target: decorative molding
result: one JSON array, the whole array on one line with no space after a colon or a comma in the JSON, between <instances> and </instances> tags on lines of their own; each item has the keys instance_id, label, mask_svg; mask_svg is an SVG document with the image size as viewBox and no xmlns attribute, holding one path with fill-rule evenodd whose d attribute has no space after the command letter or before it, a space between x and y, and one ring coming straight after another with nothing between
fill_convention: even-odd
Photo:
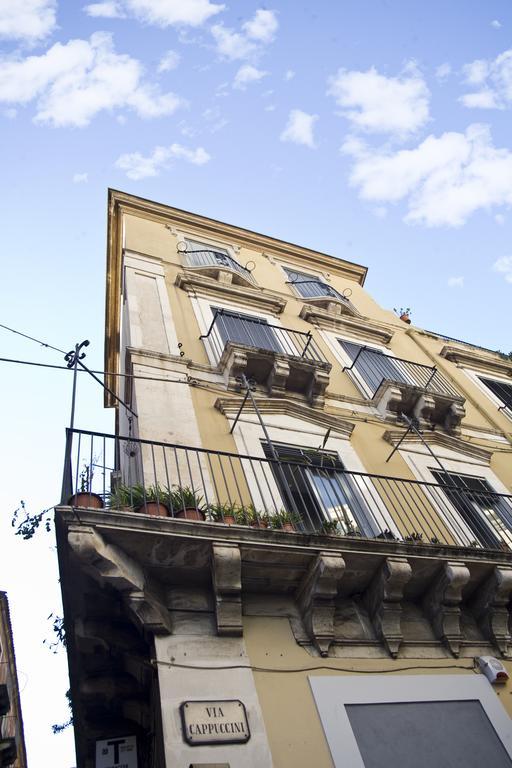
<instances>
[{"instance_id":1,"label":"decorative molding","mask_svg":"<svg viewBox=\"0 0 512 768\"><path fill-rule=\"evenodd\" d=\"M335 602L339 585L345 570L345 561L340 553L321 551L312 563L298 588L296 595L296 601L299 607L306 630L323 658L328 655L329 647L334 640L334 624Z\"/></svg>"},{"instance_id":2,"label":"decorative molding","mask_svg":"<svg viewBox=\"0 0 512 768\"><path fill-rule=\"evenodd\" d=\"M437 431L423 431L422 436L423 440L429 445L447 449L466 457L478 460L489 465L493 451L469 442L463 438ZM414 434L409 433L402 441L400 449L412 451L416 448L421 448L421 442L418 437ZM394 447L403 438L405 430L389 430L384 433L383 438Z\"/></svg>"},{"instance_id":3,"label":"decorative molding","mask_svg":"<svg viewBox=\"0 0 512 768\"><path fill-rule=\"evenodd\" d=\"M335 433L349 440L355 424L345 421L334 415L299 402L288 399L274 398L267 398L256 395L258 407L262 414L293 417L326 429L331 428ZM228 418L234 418L239 410L243 397L232 398L220 397L215 402L215 407Z\"/></svg>"},{"instance_id":4,"label":"decorative molding","mask_svg":"<svg viewBox=\"0 0 512 768\"><path fill-rule=\"evenodd\" d=\"M512 595L512 568L496 566L484 584L478 587L475 597L471 604L471 610L477 621L485 637L498 647L503 656L507 655L511 639L510 630L508 625L509 619L508 605Z\"/></svg>"},{"instance_id":5,"label":"decorative molding","mask_svg":"<svg viewBox=\"0 0 512 768\"><path fill-rule=\"evenodd\" d=\"M393 336L394 330L383 327L360 316L356 310L339 315L335 315L317 306L306 304L301 308L300 317L321 329L346 334L364 342L378 343L384 345L388 344Z\"/></svg>"},{"instance_id":6,"label":"decorative molding","mask_svg":"<svg viewBox=\"0 0 512 768\"><path fill-rule=\"evenodd\" d=\"M241 575L241 555L239 545L234 543L224 543L212 542L212 557L211 564L217 626L218 634L222 636L242 636L243 632L242 619Z\"/></svg>"},{"instance_id":7,"label":"decorative molding","mask_svg":"<svg viewBox=\"0 0 512 768\"><path fill-rule=\"evenodd\" d=\"M461 643L463 639L460 622L460 607L462 599L462 591L470 579L470 571L463 562L448 561L443 566L424 598L423 607L431 623L436 637L444 642L455 657L459 656Z\"/></svg>"},{"instance_id":8,"label":"decorative molding","mask_svg":"<svg viewBox=\"0 0 512 768\"><path fill-rule=\"evenodd\" d=\"M85 566L88 573L101 584L108 584L121 593L137 622L144 630L158 634L170 634L172 630L170 614L151 586L142 568L119 547L108 543L94 528L82 526L78 529L70 529L68 535L68 543Z\"/></svg>"},{"instance_id":9,"label":"decorative molding","mask_svg":"<svg viewBox=\"0 0 512 768\"><path fill-rule=\"evenodd\" d=\"M462 367L476 368L483 373L493 373L505 376L512 377L512 362L499 357L497 353L491 356L492 353L486 354L479 350L475 349L467 350L447 345L441 350L440 355L446 359L451 361Z\"/></svg>"},{"instance_id":10,"label":"decorative molding","mask_svg":"<svg viewBox=\"0 0 512 768\"><path fill-rule=\"evenodd\" d=\"M404 588L412 576L412 569L408 560L404 557L387 557L376 573L365 594L365 601L377 636L382 639L391 657L396 658L403 639L401 627L402 600Z\"/></svg>"},{"instance_id":11,"label":"decorative molding","mask_svg":"<svg viewBox=\"0 0 512 768\"><path fill-rule=\"evenodd\" d=\"M193 295L201 295L209 298L213 296L222 299L227 299L276 315L282 313L286 305L286 301L278 295L273 294L267 289L258 288L247 285L242 286L231 283L225 283L196 272L181 272L176 276L175 285Z\"/></svg>"}]
</instances>

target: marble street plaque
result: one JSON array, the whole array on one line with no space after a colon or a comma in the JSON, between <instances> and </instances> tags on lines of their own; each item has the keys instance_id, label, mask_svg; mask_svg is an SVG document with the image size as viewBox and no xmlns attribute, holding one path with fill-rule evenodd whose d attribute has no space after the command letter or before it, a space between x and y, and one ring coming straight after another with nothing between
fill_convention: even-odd
<instances>
[{"instance_id":1,"label":"marble street plaque","mask_svg":"<svg viewBox=\"0 0 512 768\"><path fill-rule=\"evenodd\" d=\"M244 704L238 700L217 700L213 701L187 701L182 703L180 708L184 738L189 745L196 746L207 744L236 743L246 743L250 737L250 731Z\"/></svg>"}]
</instances>

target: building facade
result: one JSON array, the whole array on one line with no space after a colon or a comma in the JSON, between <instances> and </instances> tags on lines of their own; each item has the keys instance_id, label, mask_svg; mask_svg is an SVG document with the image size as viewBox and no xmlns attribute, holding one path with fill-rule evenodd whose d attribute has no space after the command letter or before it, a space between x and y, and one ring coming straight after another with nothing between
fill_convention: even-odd
<instances>
[{"instance_id":1,"label":"building facade","mask_svg":"<svg viewBox=\"0 0 512 768\"><path fill-rule=\"evenodd\" d=\"M366 267L117 191L109 192L105 366L106 406L116 408L116 433L112 436L80 431L69 433L68 487L56 519L79 768L107 765L115 750L126 749L125 765L171 767L200 765L297 767L417 765L512 765L511 686L504 681L496 691L483 674L473 674L478 657L501 659L503 679L512 672L509 604L512 588L512 361L506 356L412 326L406 312L402 318L380 307L365 290Z\"/></svg>"},{"instance_id":2,"label":"building facade","mask_svg":"<svg viewBox=\"0 0 512 768\"><path fill-rule=\"evenodd\" d=\"M7 596L5 592L0 591L0 767L9 766L13 768L26 768L27 763L26 757L22 716L11 623Z\"/></svg>"}]
</instances>

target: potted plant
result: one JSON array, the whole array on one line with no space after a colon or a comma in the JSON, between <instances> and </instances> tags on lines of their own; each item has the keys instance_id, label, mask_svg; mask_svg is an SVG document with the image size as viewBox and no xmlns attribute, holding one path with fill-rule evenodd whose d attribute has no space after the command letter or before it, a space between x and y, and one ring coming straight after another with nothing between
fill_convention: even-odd
<instances>
[{"instance_id":1,"label":"potted plant","mask_svg":"<svg viewBox=\"0 0 512 768\"><path fill-rule=\"evenodd\" d=\"M169 506L173 517L184 519L200 521L205 520L204 501L203 497L194 489L187 486L173 486L172 490L170 490L167 497Z\"/></svg>"},{"instance_id":2,"label":"potted plant","mask_svg":"<svg viewBox=\"0 0 512 768\"><path fill-rule=\"evenodd\" d=\"M327 535L336 536L340 535L340 531L339 524L337 520L324 520L321 525L320 532Z\"/></svg>"},{"instance_id":3,"label":"potted plant","mask_svg":"<svg viewBox=\"0 0 512 768\"><path fill-rule=\"evenodd\" d=\"M145 487L138 485L134 486L132 490L136 490L137 500L135 511L155 516L169 517L169 509L168 504L169 494L167 490L160 487L158 483L154 485Z\"/></svg>"},{"instance_id":4,"label":"potted plant","mask_svg":"<svg viewBox=\"0 0 512 768\"><path fill-rule=\"evenodd\" d=\"M354 536L358 537L362 536L361 532L357 526L352 522L353 521L349 519L344 521L345 529L344 536Z\"/></svg>"},{"instance_id":5,"label":"potted plant","mask_svg":"<svg viewBox=\"0 0 512 768\"><path fill-rule=\"evenodd\" d=\"M265 529L270 526L270 515L266 512L259 512L252 503L246 509L247 516L250 526L254 528L260 528Z\"/></svg>"},{"instance_id":6,"label":"potted plant","mask_svg":"<svg viewBox=\"0 0 512 768\"><path fill-rule=\"evenodd\" d=\"M408 324L411 324L410 313L411 315L411 309L409 308L400 308L398 311L395 307L394 309L395 313L399 315L400 320Z\"/></svg>"},{"instance_id":7,"label":"potted plant","mask_svg":"<svg viewBox=\"0 0 512 768\"><path fill-rule=\"evenodd\" d=\"M423 533L413 532L410 535L406 536L404 540L411 543L419 544L423 543Z\"/></svg>"},{"instance_id":8,"label":"potted plant","mask_svg":"<svg viewBox=\"0 0 512 768\"><path fill-rule=\"evenodd\" d=\"M104 507L104 503L102 497L91 491L93 472L92 468L88 465L85 465L80 474L80 491L78 491L68 499L68 505L75 507L100 509Z\"/></svg>"},{"instance_id":9,"label":"potted plant","mask_svg":"<svg viewBox=\"0 0 512 768\"><path fill-rule=\"evenodd\" d=\"M249 515L245 508L234 503L226 502L222 504L216 504L210 505L208 509L209 515L214 521L228 525L232 525L237 524L246 526L250 518Z\"/></svg>"},{"instance_id":10,"label":"potted plant","mask_svg":"<svg viewBox=\"0 0 512 768\"><path fill-rule=\"evenodd\" d=\"M272 529L280 529L286 532L295 532L295 525L297 521L297 517L295 514L283 509L281 509L270 516L270 521Z\"/></svg>"},{"instance_id":11,"label":"potted plant","mask_svg":"<svg viewBox=\"0 0 512 768\"><path fill-rule=\"evenodd\" d=\"M144 502L144 488L140 483L132 486L121 484L117 484L111 492L108 501L108 508L120 511L132 511L141 507Z\"/></svg>"}]
</instances>

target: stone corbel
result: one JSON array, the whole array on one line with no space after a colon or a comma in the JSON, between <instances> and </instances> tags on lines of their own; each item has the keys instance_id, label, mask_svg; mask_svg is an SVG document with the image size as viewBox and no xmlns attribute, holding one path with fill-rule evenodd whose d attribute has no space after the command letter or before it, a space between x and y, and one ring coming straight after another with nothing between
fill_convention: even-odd
<instances>
[{"instance_id":1,"label":"stone corbel","mask_svg":"<svg viewBox=\"0 0 512 768\"><path fill-rule=\"evenodd\" d=\"M403 557L387 557L373 578L365 594L365 601L377 636L382 639L391 657L396 658L403 639L401 628L402 601L404 588L412 576L412 569L407 559Z\"/></svg>"},{"instance_id":2,"label":"stone corbel","mask_svg":"<svg viewBox=\"0 0 512 768\"><path fill-rule=\"evenodd\" d=\"M413 416L419 421L428 422L436 407L435 398L429 393L423 393L418 399L413 411Z\"/></svg>"},{"instance_id":3,"label":"stone corbel","mask_svg":"<svg viewBox=\"0 0 512 768\"><path fill-rule=\"evenodd\" d=\"M224 377L227 385L235 383L237 378L246 372L248 362L247 353L242 349L232 346L228 343L220 361L220 365L224 373Z\"/></svg>"},{"instance_id":4,"label":"stone corbel","mask_svg":"<svg viewBox=\"0 0 512 768\"><path fill-rule=\"evenodd\" d=\"M212 542L212 579L214 592L217 627L218 634L225 636L239 636L243 635L242 618L241 581L241 558L240 549L237 544Z\"/></svg>"},{"instance_id":5,"label":"stone corbel","mask_svg":"<svg viewBox=\"0 0 512 768\"><path fill-rule=\"evenodd\" d=\"M282 358L276 357L273 362L272 368L267 381L267 386L269 394L278 395L284 395L287 381L290 374L290 366L287 360Z\"/></svg>"},{"instance_id":6,"label":"stone corbel","mask_svg":"<svg viewBox=\"0 0 512 768\"><path fill-rule=\"evenodd\" d=\"M444 642L456 658L459 654L462 637L460 623L460 606L462 599L462 590L469 580L470 576L469 570L463 562L447 562L437 576L424 598L423 607L431 623L436 637Z\"/></svg>"},{"instance_id":7,"label":"stone corbel","mask_svg":"<svg viewBox=\"0 0 512 768\"><path fill-rule=\"evenodd\" d=\"M319 367L315 367L312 374L307 394L308 399L311 405L322 407L325 401L325 393L328 386L330 378L329 375L329 371L323 369Z\"/></svg>"},{"instance_id":8,"label":"stone corbel","mask_svg":"<svg viewBox=\"0 0 512 768\"><path fill-rule=\"evenodd\" d=\"M507 655L511 638L508 623L509 619L508 607L512 594L512 569L496 566L487 580L477 589L476 594L471 604L471 610L477 621L485 637L498 647L503 656Z\"/></svg>"},{"instance_id":9,"label":"stone corbel","mask_svg":"<svg viewBox=\"0 0 512 768\"><path fill-rule=\"evenodd\" d=\"M463 404L457 402L453 402L448 409L445 416L444 426L445 430L449 432L458 431L462 420L465 416L466 413Z\"/></svg>"},{"instance_id":10,"label":"stone corbel","mask_svg":"<svg viewBox=\"0 0 512 768\"><path fill-rule=\"evenodd\" d=\"M403 394L401 389L398 387L388 383L389 384L381 384L374 398L374 402L380 415L384 418L388 416L390 412L399 413L402 409Z\"/></svg>"},{"instance_id":11,"label":"stone corbel","mask_svg":"<svg viewBox=\"0 0 512 768\"><path fill-rule=\"evenodd\" d=\"M340 553L320 552L306 573L297 591L296 600L302 615L302 619L306 630L323 658L328 655L329 648L334 639L334 624L335 602L339 584L343 576L345 568L345 561Z\"/></svg>"},{"instance_id":12,"label":"stone corbel","mask_svg":"<svg viewBox=\"0 0 512 768\"><path fill-rule=\"evenodd\" d=\"M107 583L121 593L127 605L134 615L138 624L142 624L144 629L159 634L171 634L171 622L169 612L150 588L142 568L120 548L107 542L93 527L81 527L77 530L71 529L68 534L68 543L85 566L87 571L94 579L102 584Z\"/></svg>"},{"instance_id":13,"label":"stone corbel","mask_svg":"<svg viewBox=\"0 0 512 768\"><path fill-rule=\"evenodd\" d=\"M227 285L232 284L233 280L233 273L227 270L219 269L216 274L216 278L219 282Z\"/></svg>"}]
</instances>

